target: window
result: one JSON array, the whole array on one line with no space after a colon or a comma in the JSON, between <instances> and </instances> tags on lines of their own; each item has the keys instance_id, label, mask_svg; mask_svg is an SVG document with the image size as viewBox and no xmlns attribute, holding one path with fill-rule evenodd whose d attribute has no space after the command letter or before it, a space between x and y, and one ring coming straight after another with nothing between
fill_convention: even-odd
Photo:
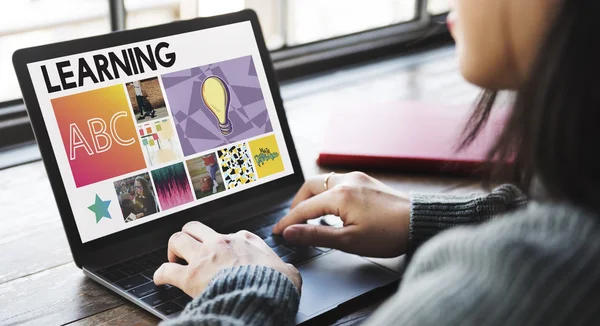
<instances>
[{"instance_id":1,"label":"window","mask_svg":"<svg viewBox=\"0 0 600 326\"><path fill-rule=\"evenodd\" d=\"M260 19L268 48L274 50L306 44L379 28L408 22L418 19L420 4L425 1L413 0L225 0L221 1L209 0L124 0L127 13L127 29L153 25L179 19L217 15L249 8L256 11ZM428 0L429 14L436 15L446 13L448 9L448 0Z\"/></svg>"},{"instance_id":2,"label":"window","mask_svg":"<svg viewBox=\"0 0 600 326\"><path fill-rule=\"evenodd\" d=\"M110 32L108 13L108 2L103 0L28 0L26 1L12 1L8 4L0 4L3 8L0 12L0 90L0 102L17 99L21 97L20 91L12 64L12 52L21 48ZM69 7L74 10L63 10Z\"/></svg>"},{"instance_id":3,"label":"window","mask_svg":"<svg viewBox=\"0 0 600 326\"><path fill-rule=\"evenodd\" d=\"M348 62L359 60L354 55L379 49L389 49L390 45L414 44L413 40L421 40L429 38L440 31L438 22L449 9L448 0L20 0L0 4L0 95L0 149L16 144L14 139L33 139L24 107L17 108L21 95L12 64L12 53L20 48L106 33L115 29L125 28L130 29L166 23L182 19L221 14L248 8L255 10L259 17L267 45L271 51L280 80L330 67L332 62L343 65L343 57ZM15 134L27 135L15 138Z\"/></svg>"},{"instance_id":4,"label":"window","mask_svg":"<svg viewBox=\"0 0 600 326\"><path fill-rule=\"evenodd\" d=\"M433 15L437 15L446 13L450 10L449 1L447 0L429 0L428 3L428 12Z\"/></svg>"},{"instance_id":5,"label":"window","mask_svg":"<svg viewBox=\"0 0 600 326\"><path fill-rule=\"evenodd\" d=\"M318 0L290 0L288 6L287 46L292 46L326 39L405 22L413 20L416 16L416 4L414 0L381 0L359 1L335 0L324 1Z\"/></svg>"},{"instance_id":6,"label":"window","mask_svg":"<svg viewBox=\"0 0 600 326\"><path fill-rule=\"evenodd\" d=\"M419 14L418 10L420 1L416 0L218 0L124 0L126 16L125 28L136 28L159 24L199 16L208 16L231 12L246 8L251 8L258 12L269 49L277 50L393 25L409 22L418 18ZM5 9L0 11L0 90L0 103L21 97L13 70L11 59L12 53L19 48L105 33L110 31L110 17L109 4L112 0L21 0L2 5ZM428 12L433 15L448 12L448 0L428 0Z\"/></svg>"},{"instance_id":7,"label":"window","mask_svg":"<svg viewBox=\"0 0 600 326\"><path fill-rule=\"evenodd\" d=\"M126 12L126 28L137 28L160 24L181 19L187 19L197 17L203 17L223 14L240 10L247 8L251 8L256 11L260 18L267 45L270 49L277 49L283 46L283 39L281 31L282 17L282 1L278 0L226 0L222 1L206 0L125 0L124 4Z\"/></svg>"}]
</instances>

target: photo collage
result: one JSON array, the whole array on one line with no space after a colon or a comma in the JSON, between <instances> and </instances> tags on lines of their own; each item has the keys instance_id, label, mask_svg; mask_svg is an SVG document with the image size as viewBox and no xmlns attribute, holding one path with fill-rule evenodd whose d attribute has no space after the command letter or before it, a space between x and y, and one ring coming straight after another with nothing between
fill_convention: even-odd
<instances>
[{"instance_id":1,"label":"photo collage","mask_svg":"<svg viewBox=\"0 0 600 326\"><path fill-rule=\"evenodd\" d=\"M100 89L59 98L52 101L76 186L80 187L111 179L123 218L127 223L245 185L284 171L284 165L251 55L237 58ZM101 117L81 116L80 122L73 122L72 116L78 107L91 102L100 103L95 110L106 112ZM94 168L99 173L88 173ZM89 121L98 121L97 125Z\"/></svg>"}]
</instances>

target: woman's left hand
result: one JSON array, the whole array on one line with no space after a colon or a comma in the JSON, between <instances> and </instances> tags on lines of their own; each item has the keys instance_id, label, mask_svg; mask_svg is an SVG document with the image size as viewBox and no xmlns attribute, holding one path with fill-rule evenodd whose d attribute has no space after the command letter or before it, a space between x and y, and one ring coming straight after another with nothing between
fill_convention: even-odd
<instances>
[{"instance_id":1,"label":"woman's left hand","mask_svg":"<svg viewBox=\"0 0 600 326\"><path fill-rule=\"evenodd\" d=\"M241 231L229 235L220 234L200 222L189 222L183 227L181 232L177 232L169 239L168 248L168 262L163 264L154 274L154 281L156 285L168 284L178 287L192 297L197 297L203 292L217 272L226 268L242 265L257 265L270 267L282 273L289 278L300 292L302 283L301 277L298 271L293 265L284 263L261 238L247 231ZM177 263L178 258L186 261L187 265Z\"/></svg>"}]
</instances>

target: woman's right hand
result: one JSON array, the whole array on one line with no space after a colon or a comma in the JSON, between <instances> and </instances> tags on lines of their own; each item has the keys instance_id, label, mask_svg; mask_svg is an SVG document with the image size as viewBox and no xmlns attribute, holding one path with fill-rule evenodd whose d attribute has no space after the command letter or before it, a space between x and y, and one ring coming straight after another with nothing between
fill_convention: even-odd
<instances>
[{"instance_id":1,"label":"woman's right hand","mask_svg":"<svg viewBox=\"0 0 600 326\"><path fill-rule=\"evenodd\" d=\"M397 192L379 181L361 172L354 172L346 174L334 174L329 177L326 190L324 182L327 175L318 176L307 180L293 200L290 212L275 225L273 233L282 234L286 240L294 244L327 247L365 256L386 258L399 256L405 252L408 246L408 237L410 214L410 202L407 195ZM329 214L339 216L345 224L342 228L320 225L299 224Z\"/></svg>"}]
</instances>

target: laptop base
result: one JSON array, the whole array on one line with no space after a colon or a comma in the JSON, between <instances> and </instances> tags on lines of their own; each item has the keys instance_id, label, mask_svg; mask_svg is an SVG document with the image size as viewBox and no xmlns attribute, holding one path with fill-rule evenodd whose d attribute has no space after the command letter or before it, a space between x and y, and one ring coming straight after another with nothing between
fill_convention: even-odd
<instances>
[{"instance_id":1,"label":"laptop base","mask_svg":"<svg viewBox=\"0 0 600 326\"><path fill-rule=\"evenodd\" d=\"M391 269L383 267L363 257L325 248L300 247L289 244L280 236L272 235L270 231L274 223L287 213L287 209L280 209L253 220L252 224L260 227L251 231L261 237L285 262L295 264L303 277L302 295L296 320L297 324L307 321L337 307L337 306L375 289L385 286L399 279L401 274ZM155 286L152 280L154 272L166 259L166 247L128 260L90 271L84 266L84 274L163 320L175 318L192 299L175 286Z\"/></svg>"}]
</instances>

